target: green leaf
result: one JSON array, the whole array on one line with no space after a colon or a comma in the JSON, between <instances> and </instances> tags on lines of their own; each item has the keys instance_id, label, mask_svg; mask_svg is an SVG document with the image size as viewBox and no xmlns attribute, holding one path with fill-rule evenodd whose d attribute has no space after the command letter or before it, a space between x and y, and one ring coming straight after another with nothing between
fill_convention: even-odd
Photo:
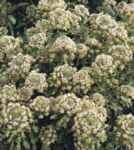
<instances>
[{"instance_id":1,"label":"green leaf","mask_svg":"<svg viewBox=\"0 0 134 150\"><path fill-rule=\"evenodd\" d=\"M23 145L26 150L30 150L30 144L26 141L24 139L23 144Z\"/></svg>"},{"instance_id":2,"label":"green leaf","mask_svg":"<svg viewBox=\"0 0 134 150\"><path fill-rule=\"evenodd\" d=\"M11 15L8 16L10 22L14 25L16 24L16 20L15 17L14 17Z\"/></svg>"}]
</instances>

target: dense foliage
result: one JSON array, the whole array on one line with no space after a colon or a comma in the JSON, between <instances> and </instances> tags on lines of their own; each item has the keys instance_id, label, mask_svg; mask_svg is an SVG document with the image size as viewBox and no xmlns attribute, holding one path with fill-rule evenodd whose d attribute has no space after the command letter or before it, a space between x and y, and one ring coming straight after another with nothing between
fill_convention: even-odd
<instances>
[{"instance_id":1,"label":"dense foliage","mask_svg":"<svg viewBox=\"0 0 134 150\"><path fill-rule=\"evenodd\" d=\"M14 0L1 0L0 3L0 150L134 150L134 0L38 0L26 0L22 1Z\"/></svg>"}]
</instances>

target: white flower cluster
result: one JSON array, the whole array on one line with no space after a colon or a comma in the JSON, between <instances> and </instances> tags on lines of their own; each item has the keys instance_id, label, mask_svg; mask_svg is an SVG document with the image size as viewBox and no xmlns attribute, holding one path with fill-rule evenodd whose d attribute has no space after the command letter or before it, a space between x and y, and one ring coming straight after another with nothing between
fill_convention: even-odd
<instances>
[{"instance_id":1,"label":"white flower cluster","mask_svg":"<svg viewBox=\"0 0 134 150\"><path fill-rule=\"evenodd\" d=\"M7 71L7 73L9 77L10 80L12 81L16 81L20 79L25 79L28 74L29 74L31 67L31 66L34 61L35 60L31 57L33 56L27 55L23 55L22 53L18 53L17 55L13 57L12 61L9 63L9 67Z\"/></svg>"},{"instance_id":2,"label":"white flower cluster","mask_svg":"<svg viewBox=\"0 0 134 150\"><path fill-rule=\"evenodd\" d=\"M66 62L64 63L72 62L75 58L77 50L77 48L75 42L70 38L66 36L60 36L62 37L58 37L54 42L48 51L48 53L50 61L55 61L59 62L60 60Z\"/></svg>"},{"instance_id":3,"label":"white flower cluster","mask_svg":"<svg viewBox=\"0 0 134 150\"><path fill-rule=\"evenodd\" d=\"M110 15L106 14L101 13L97 14L92 14L90 17L90 31L92 32L92 36L98 39L99 41L100 39L102 43L106 45L113 45L125 42L126 41L128 37L127 30L125 30L125 27L119 23L113 18Z\"/></svg>"},{"instance_id":4,"label":"white flower cluster","mask_svg":"<svg viewBox=\"0 0 134 150\"><path fill-rule=\"evenodd\" d=\"M134 101L134 87L130 85L121 85L120 90L121 97L121 101L123 101L123 104L128 107L133 105Z\"/></svg>"},{"instance_id":5,"label":"white flower cluster","mask_svg":"<svg viewBox=\"0 0 134 150\"><path fill-rule=\"evenodd\" d=\"M54 144L58 137L57 136L56 129L51 125L48 126L43 128L42 129L40 134L40 138L43 144L43 148L45 149L49 149L50 145L53 144Z\"/></svg>"},{"instance_id":6,"label":"white flower cluster","mask_svg":"<svg viewBox=\"0 0 134 150\"><path fill-rule=\"evenodd\" d=\"M122 145L123 148L123 146L127 149L133 149L134 145L133 141L134 137L134 116L131 114L127 114L129 115L122 115L118 117L115 128L114 127L115 138L115 142L120 145Z\"/></svg>"},{"instance_id":7,"label":"white flower cluster","mask_svg":"<svg viewBox=\"0 0 134 150\"><path fill-rule=\"evenodd\" d=\"M31 104L30 103L30 108L37 114L39 118L41 118L45 115L46 116L48 116L50 112L50 102L49 98L47 98L43 96L38 96L38 98L37 96Z\"/></svg>"},{"instance_id":8,"label":"white flower cluster","mask_svg":"<svg viewBox=\"0 0 134 150\"><path fill-rule=\"evenodd\" d=\"M38 12L41 14L42 18L47 18L45 22L46 22L47 27L53 29L58 29L68 31L78 30L81 22L87 20L88 16L89 18L89 13L87 8L83 5L76 5L73 11L65 8L67 8L64 0L60 0L56 1L52 0L41 0L38 5Z\"/></svg>"},{"instance_id":9,"label":"white flower cluster","mask_svg":"<svg viewBox=\"0 0 134 150\"><path fill-rule=\"evenodd\" d=\"M46 81L46 74L42 73L37 73L39 72L32 70L34 71L31 71L29 75L27 77L25 81L25 86L31 88L33 90L37 90L38 92L42 92L47 89L48 85L48 83Z\"/></svg>"},{"instance_id":10,"label":"white flower cluster","mask_svg":"<svg viewBox=\"0 0 134 150\"><path fill-rule=\"evenodd\" d=\"M74 125L73 127L75 143L75 148L78 150L85 149L83 150L88 150L89 148L89 147L93 150L99 149L101 145L101 141L102 143L107 139L106 134L106 126L105 122L107 118L107 113L105 107L101 106L96 106L94 102L87 98L84 98L80 103L80 107L77 108L77 113L75 117L74 118Z\"/></svg>"},{"instance_id":11,"label":"white flower cluster","mask_svg":"<svg viewBox=\"0 0 134 150\"><path fill-rule=\"evenodd\" d=\"M74 73L72 81L73 87L73 92L77 94L84 94L82 93L86 94L90 91L93 84L94 84L94 80L90 77L89 70L88 68L84 68L78 71L79 72Z\"/></svg>"},{"instance_id":12,"label":"white flower cluster","mask_svg":"<svg viewBox=\"0 0 134 150\"><path fill-rule=\"evenodd\" d=\"M63 65L60 66L56 67L55 66L54 72L50 75L49 80L49 86L55 89L56 90L60 89L61 90L57 92L67 91L70 91L72 88L71 83L72 85L72 79L73 75L76 71L76 68L72 67L67 64Z\"/></svg>"},{"instance_id":13,"label":"white flower cluster","mask_svg":"<svg viewBox=\"0 0 134 150\"><path fill-rule=\"evenodd\" d=\"M14 56L15 55L19 53L20 52L22 52L21 45L21 40L19 38L15 38L11 36L5 35L6 36L1 36L0 39L0 62L7 62L11 60Z\"/></svg>"},{"instance_id":14,"label":"white flower cluster","mask_svg":"<svg viewBox=\"0 0 134 150\"><path fill-rule=\"evenodd\" d=\"M125 2L120 2L117 6L117 11L123 20L125 23L126 21L126 28L127 28L129 33L132 34L134 33L133 31L134 27L133 23L134 19L134 15L133 17L134 11L134 1L133 3L129 3L129 4Z\"/></svg>"}]
</instances>

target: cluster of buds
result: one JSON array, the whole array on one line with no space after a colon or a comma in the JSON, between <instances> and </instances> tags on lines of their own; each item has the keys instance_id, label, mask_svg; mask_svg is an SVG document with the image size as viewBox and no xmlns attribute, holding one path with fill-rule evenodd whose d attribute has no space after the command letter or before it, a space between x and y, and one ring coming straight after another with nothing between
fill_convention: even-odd
<instances>
[{"instance_id":1,"label":"cluster of buds","mask_svg":"<svg viewBox=\"0 0 134 150\"><path fill-rule=\"evenodd\" d=\"M64 8L62 9L66 8L66 5L64 0L56 0L58 1L52 0L40 0L38 4L38 8L41 12L42 10L42 13L46 13L51 11L57 8Z\"/></svg>"},{"instance_id":2,"label":"cluster of buds","mask_svg":"<svg viewBox=\"0 0 134 150\"><path fill-rule=\"evenodd\" d=\"M115 66L113 58L111 55L100 54L99 56L98 54L95 60L96 61L92 63L92 67L95 72L97 72L97 73L99 76L105 74L112 74L114 71L116 66Z\"/></svg>"},{"instance_id":3,"label":"cluster of buds","mask_svg":"<svg viewBox=\"0 0 134 150\"><path fill-rule=\"evenodd\" d=\"M60 36L62 37L58 37L54 42L50 48L48 52L50 62L51 61L60 62L60 60L66 63L68 63L72 62L75 58L77 50L77 47L74 41L70 38L66 36Z\"/></svg>"},{"instance_id":4,"label":"cluster of buds","mask_svg":"<svg viewBox=\"0 0 134 150\"><path fill-rule=\"evenodd\" d=\"M133 59L133 53L131 49L127 46L121 45L116 45L115 47L115 45L111 47L110 52L112 56L113 57L115 62L119 65L120 65L121 68L123 68L125 64L126 64Z\"/></svg>"},{"instance_id":5,"label":"cluster of buds","mask_svg":"<svg viewBox=\"0 0 134 150\"><path fill-rule=\"evenodd\" d=\"M56 142L58 138L57 135L55 127L51 125L48 126L43 128L42 129L40 133L40 138L43 144L43 149L50 149L50 146Z\"/></svg>"},{"instance_id":6,"label":"cluster of buds","mask_svg":"<svg viewBox=\"0 0 134 150\"><path fill-rule=\"evenodd\" d=\"M50 100L50 99L43 96L40 96L36 97L30 105L30 108L36 113L34 114L38 116L37 117L41 118L45 116L48 116L49 115L51 110L50 111L51 106L50 103L51 105Z\"/></svg>"},{"instance_id":7,"label":"cluster of buds","mask_svg":"<svg viewBox=\"0 0 134 150\"><path fill-rule=\"evenodd\" d=\"M54 72L50 75L49 80L49 86L57 90L60 89L60 92L65 91L70 91L72 88L72 80L73 76L76 71L76 68L72 67L67 64L63 65L60 66L56 67L55 66Z\"/></svg>"},{"instance_id":8,"label":"cluster of buds","mask_svg":"<svg viewBox=\"0 0 134 150\"><path fill-rule=\"evenodd\" d=\"M54 0L47 1L49 0L43 1L45 0L40 0L38 6L37 5L38 12L41 16L41 18L45 18L45 23L47 28L50 29L55 29L62 30L66 31L73 32L73 30L78 30L80 27L81 22L85 22L89 16L89 12L85 5L76 5L74 9L73 10L67 9L67 5L64 0L52 1Z\"/></svg>"},{"instance_id":9,"label":"cluster of buds","mask_svg":"<svg viewBox=\"0 0 134 150\"><path fill-rule=\"evenodd\" d=\"M23 55L22 53L18 53L17 55L13 57L13 58L9 64L9 68L7 69L7 73L9 77L9 80L12 81L17 81L21 79L25 79L28 74L29 74L31 67L31 66L34 61L35 60L31 57L33 56L27 55Z\"/></svg>"},{"instance_id":10,"label":"cluster of buds","mask_svg":"<svg viewBox=\"0 0 134 150\"><path fill-rule=\"evenodd\" d=\"M134 3L129 3L129 4L125 2L121 2L117 5L116 10L117 12L125 23L126 25L126 27L128 31L130 34L131 36L134 32L133 31L134 27L133 23L134 19L133 12L134 14Z\"/></svg>"},{"instance_id":11,"label":"cluster of buds","mask_svg":"<svg viewBox=\"0 0 134 150\"><path fill-rule=\"evenodd\" d=\"M117 119L115 129L114 127L115 143L117 144L117 148L118 147L124 148L123 147L126 149L133 149L134 145L133 141L134 137L134 116L132 114L129 114L125 115L120 115Z\"/></svg>"},{"instance_id":12,"label":"cluster of buds","mask_svg":"<svg viewBox=\"0 0 134 150\"><path fill-rule=\"evenodd\" d=\"M19 147L21 147L21 143L22 145L27 142L28 142L28 139L26 134L29 133L30 135L32 127L33 126L31 126L33 122L33 118L31 110L27 107L22 105L19 103L15 103L9 102L11 103L8 103L4 110L1 113L2 118L3 116L3 138L6 139L7 139L7 144L12 145L13 145L14 148ZM17 145L15 144L16 142L17 140Z\"/></svg>"},{"instance_id":13,"label":"cluster of buds","mask_svg":"<svg viewBox=\"0 0 134 150\"><path fill-rule=\"evenodd\" d=\"M29 75L27 77L25 81L25 86L31 88L33 90L37 90L38 92L42 92L47 89L48 85L47 81L46 80L46 74L44 73L38 73L38 72L34 70L32 71L31 71Z\"/></svg>"},{"instance_id":14,"label":"cluster of buds","mask_svg":"<svg viewBox=\"0 0 134 150\"><path fill-rule=\"evenodd\" d=\"M102 42L105 46L106 49L107 45L109 46L117 44L123 43L127 40L128 36L127 31L123 25L119 23L109 15L107 14L100 13L98 14L92 14L90 17L90 29L92 33L91 32L92 37L96 38Z\"/></svg>"},{"instance_id":15,"label":"cluster of buds","mask_svg":"<svg viewBox=\"0 0 134 150\"><path fill-rule=\"evenodd\" d=\"M106 125L105 123L107 119L107 114L106 110L104 106L100 106L95 104L95 101L90 100L88 97L85 97L80 103L78 107L76 108L77 112L75 117L74 118L74 123L73 128L74 134L74 138L76 142L74 143L77 150L85 149L86 150L90 147L91 150L95 150L100 148L101 147L101 143L105 142L107 138L106 133ZM100 97L100 99L98 95L94 96L96 95L93 96L97 103L101 103L98 101L98 102L96 101L101 99L101 95Z\"/></svg>"},{"instance_id":16,"label":"cluster of buds","mask_svg":"<svg viewBox=\"0 0 134 150\"><path fill-rule=\"evenodd\" d=\"M21 42L23 42L19 39L21 38L15 38L11 36L7 35L3 35L5 36L1 36L0 39L0 62L2 62L2 63L10 61L14 56L15 55L16 55L20 52L22 52L21 46Z\"/></svg>"},{"instance_id":17,"label":"cluster of buds","mask_svg":"<svg viewBox=\"0 0 134 150\"><path fill-rule=\"evenodd\" d=\"M130 85L121 85L120 89L121 99L121 100L124 106L125 105L127 107L129 107L133 105L134 101L134 87Z\"/></svg>"},{"instance_id":18,"label":"cluster of buds","mask_svg":"<svg viewBox=\"0 0 134 150\"><path fill-rule=\"evenodd\" d=\"M72 81L73 87L73 92L77 94L86 94L90 91L93 84L94 84L94 80L90 77L89 70L88 68L84 68L78 71L79 72L74 73Z\"/></svg>"},{"instance_id":19,"label":"cluster of buds","mask_svg":"<svg viewBox=\"0 0 134 150\"><path fill-rule=\"evenodd\" d=\"M15 85L5 85L1 90L0 95L0 99L3 105L4 103L5 105L9 103L10 102L15 102L19 100L19 95Z\"/></svg>"},{"instance_id":20,"label":"cluster of buds","mask_svg":"<svg viewBox=\"0 0 134 150\"><path fill-rule=\"evenodd\" d=\"M52 112L55 112L55 114L57 113L64 114L64 113L70 116L71 116L76 113L75 107L76 109L78 104L79 107L79 103L81 99L80 100L77 96L76 98L76 95L72 93L68 93L68 94L61 95L59 96L54 100L53 101L53 105L56 106L52 108Z\"/></svg>"}]
</instances>

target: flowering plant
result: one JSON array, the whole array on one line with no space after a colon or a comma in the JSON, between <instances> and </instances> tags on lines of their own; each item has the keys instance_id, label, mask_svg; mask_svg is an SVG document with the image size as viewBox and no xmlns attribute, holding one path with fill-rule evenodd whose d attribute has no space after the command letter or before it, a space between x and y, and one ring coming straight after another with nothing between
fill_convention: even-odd
<instances>
[{"instance_id":1,"label":"flowering plant","mask_svg":"<svg viewBox=\"0 0 134 150\"><path fill-rule=\"evenodd\" d=\"M0 150L134 150L134 55L134 0L125 1L107 0L100 1L76 0L46 0L18 2L2 0L0 7L0 18L4 15L0 23ZM22 20L18 17L22 15Z\"/></svg>"}]
</instances>

